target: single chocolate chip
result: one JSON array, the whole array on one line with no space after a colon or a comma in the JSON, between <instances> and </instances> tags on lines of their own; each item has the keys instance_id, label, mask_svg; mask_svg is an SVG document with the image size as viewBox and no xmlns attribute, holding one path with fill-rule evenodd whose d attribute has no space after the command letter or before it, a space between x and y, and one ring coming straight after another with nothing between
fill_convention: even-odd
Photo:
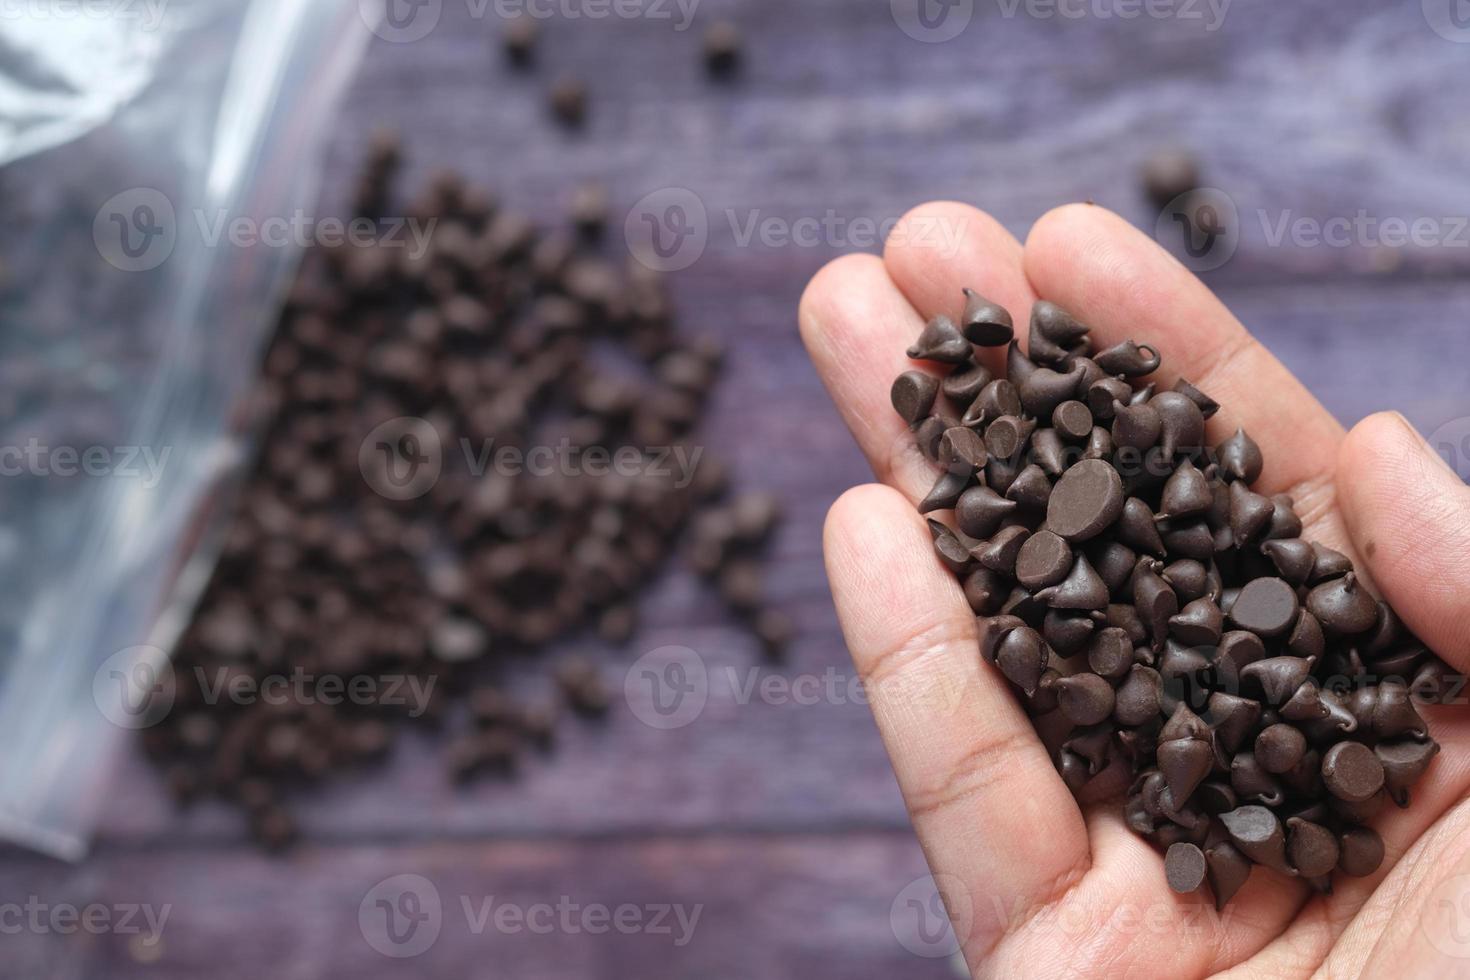
<instances>
[{"instance_id":1,"label":"single chocolate chip","mask_svg":"<svg viewBox=\"0 0 1470 980\"><path fill-rule=\"evenodd\" d=\"M1278 636L1287 631L1294 624L1299 608L1296 591L1286 581L1276 578L1259 578L1246 584L1230 610L1230 618L1235 625L1265 638Z\"/></svg>"},{"instance_id":2,"label":"single chocolate chip","mask_svg":"<svg viewBox=\"0 0 1470 980\"><path fill-rule=\"evenodd\" d=\"M555 118L566 127L580 127L586 119L588 97L586 86L581 80L571 76L562 76L554 83L550 92L550 105Z\"/></svg>"},{"instance_id":3,"label":"single chocolate chip","mask_svg":"<svg viewBox=\"0 0 1470 980\"><path fill-rule=\"evenodd\" d=\"M1368 827L1354 826L1343 830L1339 838L1340 853L1338 867L1344 874L1355 877L1365 877L1371 875L1381 866L1384 856L1384 845L1380 836Z\"/></svg>"},{"instance_id":4,"label":"single chocolate chip","mask_svg":"<svg viewBox=\"0 0 1470 980\"><path fill-rule=\"evenodd\" d=\"M1263 456L1258 446L1245 432L1243 428L1238 428L1235 434L1226 440L1217 447L1217 457L1221 473L1228 479L1243 481L1248 485L1254 483L1259 477L1264 465Z\"/></svg>"},{"instance_id":5,"label":"single chocolate chip","mask_svg":"<svg viewBox=\"0 0 1470 980\"><path fill-rule=\"evenodd\" d=\"M1081 377L1081 366L1075 365L1064 374L1047 367L1040 367L1017 386L1023 408L1026 413L1036 418L1049 419L1062 403L1074 397Z\"/></svg>"},{"instance_id":6,"label":"single chocolate chip","mask_svg":"<svg viewBox=\"0 0 1470 980\"><path fill-rule=\"evenodd\" d=\"M1110 434L1116 447L1140 451L1148 450L1157 444L1162 433L1162 421L1158 413L1148 403L1130 404L1115 402L1113 406L1113 416Z\"/></svg>"},{"instance_id":7,"label":"single chocolate chip","mask_svg":"<svg viewBox=\"0 0 1470 980\"><path fill-rule=\"evenodd\" d=\"M1090 669L1098 675L1113 679L1122 678L1129 674L1134 665L1134 651L1133 644L1122 629L1115 627L1109 627L1099 631L1092 637L1088 647L1087 658Z\"/></svg>"},{"instance_id":8,"label":"single chocolate chip","mask_svg":"<svg viewBox=\"0 0 1470 980\"><path fill-rule=\"evenodd\" d=\"M996 663L1006 678L1023 690L1028 696L1034 694L1048 662L1048 651L1040 635L1031 627L1021 626L1009 630L1000 640L996 648Z\"/></svg>"},{"instance_id":9,"label":"single chocolate chip","mask_svg":"<svg viewBox=\"0 0 1470 980\"><path fill-rule=\"evenodd\" d=\"M1033 591L1057 584L1066 578L1074 563L1072 550L1066 541L1051 531L1042 529L1028 538L1022 545L1016 559L1015 573L1018 581L1024 586Z\"/></svg>"},{"instance_id":10,"label":"single chocolate chip","mask_svg":"<svg viewBox=\"0 0 1470 980\"><path fill-rule=\"evenodd\" d=\"M971 343L984 347L1004 346L1012 341L1014 334L1013 320L1009 312L971 289L965 288L963 292L966 301L961 318L961 323L964 335Z\"/></svg>"},{"instance_id":11,"label":"single chocolate chip","mask_svg":"<svg viewBox=\"0 0 1470 980\"><path fill-rule=\"evenodd\" d=\"M957 473L945 470L941 472L932 488L919 505L919 513L925 514L938 510L947 510L955 507L973 478L972 474ZM966 531L977 538L985 535ZM1014 502L1005 502L1014 507ZM966 527L961 522L961 530Z\"/></svg>"},{"instance_id":12,"label":"single chocolate chip","mask_svg":"<svg viewBox=\"0 0 1470 980\"><path fill-rule=\"evenodd\" d=\"M1139 616L1147 629L1156 649L1161 648L1167 637L1169 620L1179 612L1178 596L1156 572L1156 563L1149 559L1140 560L1133 577L1133 600Z\"/></svg>"},{"instance_id":13,"label":"single chocolate chip","mask_svg":"<svg viewBox=\"0 0 1470 980\"><path fill-rule=\"evenodd\" d=\"M533 60L537 41L540 33L539 26L534 18L528 15L524 14L508 19L502 31L502 42L508 59L517 67L527 67Z\"/></svg>"},{"instance_id":14,"label":"single chocolate chip","mask_svg":"<svg viewBox=\"0 0 1470 980\"><path fill-rule=\"evenodd\" d=\"M1362 633L1373 628L1377 621L1377 603L1368 591L1358 582L1354 573L1350 571L1339 577L1326 581L1312 589L1307 598L1307 608L1328 632L1340 636Z\"/></svg>"},{"instance_id":15,"label":"single chocolate chip","mask_svg":"<svg viewBox=\"0 0 1470 980\"><path fill-rule=\"evenodd\" d=\"M1031 441L1031 454L1037 465L1051 478L1060 478L1066 470L1068 452L1056 430L1052 429L1042 429L1033 434Z\"/></svg>"},{"instance_id":16,"label":"single chocolate chip","mask_svg":"<svg viewBox=\"0 0 1470 980\"><path fill-rule=\"evenodd\" d=\"M1050 479L1042 468L1035 464L1028 464L1017 476L1005 492L1005 497L1015 501L1022 506L1036 512L1044 512L1049 501L1053 485Z\"/></svg>"},{"instance_id":17,"label":"single chocolate chip","mask_svg":"<svg viewBox=\"0 0 1470 980\"><path fill-rule=\"evenodd\" d=\"M972 363L959 364L942 382L941 389L946 398L958 406L969 406L994 379L989 369L982 364Z\"/></svg>"},{"instance_id":18,"label":"single chocolate chip","mask_svg":"<svg viewBox=\"0 0 1470 980\"><path fill-rule=\"evenodd\" d=\"M984 539L997 532L1002 521L1016 510L1017 502L1003 498L987 486L975 486L963 491L954 505L956 521L960 531L973 538Z\"/></svg>"},{"instance_id":19,"label":"single chocolate chip","mask_svg":"<svg viewBox=\"0 0 1470 980\"><path fill-rule=\"evenodd\" d=\"M1205 419L1200 407L1186 395L1170 391L1157 394L1148 403L1160 417L1162 429L1159 445L1165 457L1173 457L1175 453L1200 450L1204 440Z\"/></svg>"},{"instance_id":20,"label":"single chocolate chip","mask_svg":"<svg viewBox=\"0 0 1470 980\"><path fill-rule=\"evenodd\" d=\"M1184 395L1194 402L1201 412L1203 419L1207 420L1214 416L1220 408L1219 404L1187 380L1181 378L1176 381L1174 391Z\"/></svg>"},{"instance_id":21,"label":"single chocolate chip","mask_svg":"<svg viewBox=\"0 0 1470 980\"><path fill-rule=\"evenodd\" d=\"M972 568L967 574L962 584L963 591L972 611L979 615L990 615L998 610L1008 591L1009 587L997 572L985 567ZM936 551L939 544L936 539Z\"/></svg>"},{"instance_id":22,"label":"single chocolate chip","mask_svg":"<svg viewBox=\"0 0 1470 980\"><path fill-rule=\"evenodd\" d=\"M1254 731L1263 709L1259 702L1227 693L1217 691L1210 694L1208 701L1208 715L1212 721L1213 729L1222 747L1229 753L1235 753L1244 743L1248 735Z\"/></svg>"},{"instance_id":23,"label":"single chocolate chip","mask_svg":"<svg viewBox=\"0 0 1470 980\"><path fill-rule=\"evenodd\" d=\"M1359 802L1369 799L1384 786L1384 767L1371 749L1359 742L1345 741L1332 746L1322 757L1322 777L1327 789L1337 798L1351 802Z\"/></svg>"},{"instance_id":24,"label":"single chocolate chip","mask_svg":"<svg viewBox=\"0 0 1470 980\"><path fill-rule=\"evenodd\" d=\"M1022 546L1030 536L1031 532L1023 526L1013 525L999 529L988 541L971 549L971 553L982 566L1007 576L1014 576L1016 563Z\"/></svg>"},{"instance_id":25,"label":"single chocolate chip","mask_svg":"<svg viewBox=\"0 0 1470 980\"><path fill-rule=\"evenodd\" d=\"M1314 878L1327 875L1338 865L1340 854L1338 840L1331 830L1319 824L1296 817L1287 819L1288 835L1288 856L1291 864L1302 877Z\"/></svg>"},{"instance_id":26,"label":"single chocolate chip","mask_svg":"<svg viewBox=\"0 0 1470 980\"><path fill-rule=\"evenodd\" d=\"M740 29L730 21L721 20L715 22L706 30L704 38L704 57L706 68L710 75L716 77L727 77L733 74L739 66L742 52L743 41Z\"/></svg>"},{"instance_id":27,"label":"single chocolate chip","mask_svg":"<svg viewBox=\"0 0 1470 980\"><path fill-rule=\"evenodd\" d=\"M981 424L985 422L992 422L1003 417L1022 416L1022 407L1019 395L1014 385L1010 380L1002 378L993 381L985 387L966 412L962 421L966 424Z\"/></svg>"},{"instance_id":28,"label":"single chocolate chip","mask_svg":"<svg viewBox=\"0 0 1470 980\"><path fill-rule=\"evenodd\" d=\"M1190 517L1203 514L1210 510L1214 502L1214 493L1210 482L1190 460L1185 459L1165 482L1161 500L1162 518L1171 519Z\"/></svg>"},{"instance_id":29,"label":"single chocolate chip","mask_svg":"<svg viewBox=\"0 0 1470 980\"><path fill-rule=\"evenodd\" d=\"M1160 770L1164 775L1171 795L1175 800L1187 800L1199 784L1213 769L1215 761L1214 749L1208 739L1176 738L1160 741L1157 750L1157 759Z\"/></svg>"},{"instance_id":30,"label":"single chocolate chip","mask_svg":"<svg viewBox=\"0 0 1470 980\"><path fill-rule=\"evenodd\" d=\"M1438 744L1432 740L1423 742L1412 740L1378 744L1373 751L1384 772L1384 784L1390 797L1401 807L1407 807L1409 800L1409 789L1423 774L1439 750Z\"/></svg>"},{"instance_id":31,"label":"single chocolate chip","mask_svg":"<svg viewBox=\"0 0 1470 980\"><path fill-rule=\"evenodd\" d=\"M1042 636L1055 654L1063 658L1070 658L1084 649L1096 628L1096 624L1091 616L1060 609L1052 608L1046 612L1042 626Z\"/></svg>"},{"instance_id":32,"label":"single chocolate chip","mask_svg":"<svg viewBox=\"0 0 1470 980\"><path fill-rule=\"evenodd\" d=\"M1243 547L1254 542L1263 536L1269 528L1276 507L1271 500L1248 489L1243 481L1235 481L1230 486L1230 526L1236 547Z\"/></svg>"},{"instance_id":33,"label":"single chocolate chip","mask_svg":"<svg viewBox=\"0 0 1470 980\"><path fill-rule=\"evenodd\" d=\"M1093 419L1091 413L1085 404L1073 398L1058 405L1052 415L1052 425L1066 438L1078 441L1086 439L1091 435L1093 428Z\"/></svg>"},{"instance_id":34,"label":"single chocolate chip","mask_svg":"<svg viewBox=\"0 0 1470 980\"><path fill-rule=\"evenodd\" d=\"M1195 844L1187 842L1176 842L1168 848L1165 859L1165 867L1166 877L1170 888L1177 893L1186 894L1196 891L1205 880L1207 867L1204 852Z\"/></svg>"},{"instance_id":35,"label":"single chocolate chip","mask_svg":"<svg viewBox=\"0 0 1470 980\"><path fill-rule=\"evenodd\" d=\"M1145 193L1152 204L1159 209L1169 208L1177 199L1199 189L1201 181L1199 166L1195 156L1186 150L1172 147L1155 150L1146 158L1141 170L1141 180Z\"/></svg>"},{"instance_id":36,"label":"single chocolate chip","mask_svg":"<svg viewBox=\"0 0 1470 980\"><path fill-rule=\"evenodd\" d=\"M1158 529L1153 512L1144 501L1136 497L1129 497L1125 503L1118 523L1117 532L1118 540L1138 552L1162 558L1166 553L1166 548Z\"/></svg>"},{"instance_id":37,"label":"single chocolate chip","mask_svg":"<svg viewBox=\"0 0 1470 980\"><path fill-rule=\"evenodd\" d=\"M1222 909L1246 882L1250 874L1252 862L1229 841L1220 841L1205 850L1205 854L1211 888L1215 895L1217 909Z\"/></svg>"},{"instance_id":38,"label":"single chocolate chip","mask_svg":"<svg viewBox=\"0 0 1470 980\"><path fill-rule=\"evenodd\" d=\"M919 371L907 371L894 380L891 390L891 401L896 411L905 422L911 425L917 424L927 416L932 409L939 391L939 381L932 376Z\"/></svg>"},{"instance_id":39,"label":"single chocolate chip","mask_svg":"<svg viewBox=\"0 0 1470 980\"><path fill-rule=\"evenodd\" d=\"M987 426L984 439L990 454L1003 459L1013 459L1018 457L1036 429L1036 421L1010 415L1006 415L998 418Z\"/></svg>"},{"instance_id":40,"label":"single chocolate chip","mask_svg":"<svg viewBox=\"0 0 1470 980\"><path fill-rule=\"evenodd\" d=\"M1254 749L1256 759L1267 772L1279 775L1288 772L1295 767L1307 750L1306 738L1299 730L1288 724L1278 723L1265 728L1256 738Z\"/></svg>"},{"instance_id":41,"label":"single chocolate chip","mask_svg":"<svg viewBox=\"0 0 1470 980\"><path fill-rule=\"evenodd\" d=\"M1235 846L1245 855L1257 863L1287 874L1293 873L1285 857L1285 838L1280 822L1270 810L1258 805L1248 805L1221 815L1220 819Z\"/></svg>"},{"instance_id":42,"label":"single chocolate chip","mask_svg":"<svg viewBox=\"0 0 1470 980\"><path fill-rule=\"evenodd\" d=\"M1240 752L1232 758L1230 768L1232 787L1242 800L1254 800L1270 806L1278 806L1284 801L1285 795L1279 781L1271 774L1264 770L1252 752Z\"/></svg>"},{"instance_id":43,"label":"single chocolate chip","mask_svg":"<svg viewBox=\"0 0 1470 980\"><path fill-rule=\"evenodd\" d=\"M913 359L927 360L953 364L963 364L971 360L972 348L953 321L948 316L938 315L929 320L916 342L907 351L907 356Z\"/></svg>"},{"instance_id":44,"label":"single chocolate chip","mask_svg":"<svg viewBox=\"0 0 1470 980\"><path fill-rule=\"evenodd\" d=\"M1108 375L1121 375L1130 379L1141 377L1151 373L1159 367L1161 359L1156 349L1148 345L1139 345L1131 341L1123 341L1113 347L1094 355L1093 359Z\"/></svg>"},{"instance_id":45,"label":"single chocolate chip","mask_svg":"<svg viewBox=\"0 0 1470 980\"><path fill-rule=\"evenodd\" d=\"M1223 625L1223 615L1214 602L1204 597L1189 602L1178 614L1168 620L1170 633L1181 642L1193 646L1213 646L1220 638Z\"/></svg>"},{"instance_id":46,"label":"single chocolate chip","mask_svg":"<svg viewBox=\"0 0 1470 980\"><path fill-rule=\"evenodd\" d=\"M1055 534L1072 542L1085 541L1097 536L1117 520L1122 513L1125 500L1121 480L1114 468L1102 460L1082 460L1066 471L1054 488L1047 508L1047 526Z\"/></svg>"},{"instance_id":47,"label":"single chocolate chip","mask_svg":"<svg viewBox=\"0 0 1470 980\"><path fill-rule=\"evenodd\" d=\"M1083 726L1097 724L1110 716L1114 708L1114 690L1106 679L1091 673L1080 673L1055 681L1059 708L1064 716L1074 724Z\"/></svg>"},{"instance_id":48,"label":"single chocolate chip","mask_svg":"<svg viewBox=\"0 0 1470 980\"><path fill-rule=\"evenodd\" d=\"M1109 590L1084 556L1079 554L1065 579L1056 585L1036 591L1036 598L1046 602L1052 609L1091 611L1102 611L1108 606Z\"/></svg>"},{"instance_id":49,"label":"single chocolate chip","mask_svg":"<svg viewBox=\"0 0 1470 980\"><path fill-rule=\"evenodd\" d=\"M1315 563L1316 554L1311 543L1299 538L1281 540L1267 540L1261 546L1261 550L1272 562L1282 579L1294 586L1305 585Z\"/></svg>"},{"instance_id":50,"label":"single chocolate chip","mask_svg":"<svg viewBox=\"0 0 1470 980\"><path fill-rule=\"evenodd\" d=\"M1157 720L1160 714L1162 683L1159 673L1152 668L1135 663L1115 694L1114 717L1120 725L1139 726Z\"/></svg>"},{"instance_id":51,"label":"single chocolate chip","mask_svg":"<svg viewBox=\"0 0 1470 980\"><path fill-rule=\"evenodd\" d=\"M984 467L988 459L985 443L980 435L971 429L959 426L947 430L940 439L937 450L937 460L941 466L948 470L970 474Z\"/></svg>"}]
</instances>

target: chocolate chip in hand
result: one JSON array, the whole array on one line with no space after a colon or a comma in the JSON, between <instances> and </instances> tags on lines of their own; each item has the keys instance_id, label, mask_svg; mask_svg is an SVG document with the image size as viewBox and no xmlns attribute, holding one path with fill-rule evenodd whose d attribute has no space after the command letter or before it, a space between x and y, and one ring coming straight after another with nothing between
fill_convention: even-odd
<instances>
[{"instance_id":1,"label":"chocolate chip in hand","mask_svg":"<svg viewBox=\"0 0 1470 980\"><path fill-rule=\"evenodd\" d=\"M957 365L968 363L972 354L972 348L953 321L947 316L939 315L930 319L915 342L906 352L911 359L933 361Z\"/></svg>"},{"instance_id":2,"label":"chocolate chip in hand","mask_svg":"<svg viewBox=\"0 0 1470 980\"><path fill-rule=\"evenodd\" d=\"M1102 533L1121 515L1125 499L1121 479L1114 467L1101 460L1083 460L1066 470L1052 492L1047 509L1047 525L1052 532L1071 542L1087 541Z\"/></svg>"},{"instance_id":3,"label":"chocolate chip in hand","mask_svg":"<svg viewBox=\"0 0 1470 980\"><path fill-rule=\"evenodd\" d=\"M985 347L1004 346L1012 341L1014 334L1013 320L1009 312L967 287L963 291L965 303L961 318L961 328L966 338L975 345Z\"/></svg>"},{"instance_id":4,"label":"chocolate chip in hand","mask_svg":"<svg viewBox=\"0 0 1470 980\"><path fill-rule=\"evenodd\" d=\"M1345 741L1332 746L1324 755L1322 762L1322 775L1325 786L1337 798L1351 802L1361 802L1373 796L1384 785L1384 767L1371 749L1359 742Z\"/></svg>"},{"instance_id":5,"label":"chocolate chip in hand","mask_svg":"<svg viewBox=\"0 0 1470 980\"><path fill-rule=\"evenodd\" d=\"M933 406L939 391L939 382L937 378L920 371L908 371L896 378L891 388L891 402L901 418L910 425L916 424L927 416Z\"/></svg>"},{"instance_id":6,"label":"chocolate chip in hand","mask_svg":"<svg viewBox=\"0 0 1470 980\"><path fill-rule=\"evenodd\" d=\"M1204 852L1195 844L1182 841L1169 846L1165 859L1165 867L1166 877L1170 888L1177 893L1186 894L1196 891L1204 881L1206 874L1206 862Z\"/></svg>"},{"instance_id":7,"label":"chocolate chip in hand","mask_svg":"<svg viewBox=\"0 0 1470 980\"><path fill-rule=\"evenodd\" d=\"M955 506L958 532L936 523L937 557L959 577L980 625L980 656L999 667L1046 731L1057 724L1061 750L1053 756L1066 785L1077 792L1119 754L1136 778L1124 810L1128 825L1168 851L1164 865L1172 887L1191 892L1208 876L1219 907L1235 896L1255 862L1302 878L1316 891L1330 890L1332 869L1367 875L1382 861L1382 842L1360 826L1391 800L1402 807L1438 750L1413 698L1436 679L1435 663L1359 580L1346 555L1301 539L1302 523L1289 497L1250 490L1264 468L1264 455L1241 429L1209 453L1204 444L1205 421L1221 407L1185 380L1164 391L1137 381L1162 366L1160 354L1148 344L1125 341L1092 355L1086 325L1045 302L1033 308L1028 357L1015 342L1009 314L968 291L960 328L940 316L930 322L912 354L956 365L942 387L956 410L966 403L958 429L933 415L938 381L910 372L894 383L893 400L928 458L947 467L919 509ZM1007 343L1006 377L993 377L968 346ZM1340 690L1328 683L1340 673L1351 685ZM1086 668L1061 663L1086 653Z\"/></svg>"}]
</instances>

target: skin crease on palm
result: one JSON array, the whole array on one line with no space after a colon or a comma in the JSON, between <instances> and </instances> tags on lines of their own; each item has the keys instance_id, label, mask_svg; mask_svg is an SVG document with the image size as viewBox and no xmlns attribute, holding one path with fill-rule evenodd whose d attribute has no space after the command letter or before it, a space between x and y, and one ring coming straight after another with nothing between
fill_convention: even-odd
<instances>
[{"instance_id":1,"label":"skin crease on palm","mask_svg":"<svg viewBox=\"0 0 1470 980\"><path fill-rule=\"evenodd\" d=\"M1396 413L1373 414L1347 433L1187 269L1116 215L1089 204L1062 207L1037 220L1024 246L990 216L965 204L933 203L914 209L897 226L882 257L852 254L816 274L801 300L800 331L818 372L880 482L848 490L831 508L825 530L826 564L841 624L925 853L946 900L965 957L976 977L1470 977L1470 710L1462 704L1422 708L1443 748L1403 811L1391 807L1374 825L1386 841L1384 866L1367 879L1335 875L1333 895L1317 896L1302 883L1260 867L1220 914L1207 890L1179 896L1167 888L1160 854L1124 825L1117 798L1074 801L1002 678L977 655L975 622L954 578L934 559L926 526L914 506L934 477L888 400L891 379L912 366L903 352L932 314L958 314L966 285L1005 306L1022 326L1038 297L1054 301L1088 324L1099 347L1129 338L1156 346L1165 358L1158 381L1186 377L1223 405L1208 431L1213 444L1243 425L1265 452L1267 466L1255 490L1293 495L1309 538L1343 550L1421 639L1460 674L1470 666L1470 490Z\"/></svg>"}]
</instances>

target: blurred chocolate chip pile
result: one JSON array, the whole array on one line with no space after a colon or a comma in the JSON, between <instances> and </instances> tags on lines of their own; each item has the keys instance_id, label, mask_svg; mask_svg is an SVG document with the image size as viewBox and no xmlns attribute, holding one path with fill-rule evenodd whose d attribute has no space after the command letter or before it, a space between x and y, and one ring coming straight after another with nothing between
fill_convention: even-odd
<instances>
[{"instance_id":1,"label":"blurred chocolate chip pile","mask_svg":"<svg viewBox=\"0 0 1470 980\"><path fill-rule=\"evenodd\" d=\"M214 575L175 653L173 706L144 739L180 802L212 793L244 806L261 841L280 847L295 833L282 793L387 753L399 723L411 718L454 727L447 754L453 777L512 772L523 749L550 747L562 706L587 717L606 712L610 699L597 664L584 655L545 665L560 696L527 702L511 696L507 676L527 670L550 642L591 628L604 643L625 644L636 630L636 597L674 551L680 531L692 520L691 559L776 658L791 633L790 621L764 603L760 554L780 518L775 500L756 494L725 502L726 473L695 438L723 360L718 343L679 334L659 274L603 255L606 194L578 193L567 231L545 233L453 174L440 174L406 206L393 200L400 143L380 135L356 189L354 209L378 233L308 251L267 354L258 394L240 422L259 433L259 456L243 487ZM421 250L392 229L405 221L430 231Z\"/></svg>"}]
</instances>

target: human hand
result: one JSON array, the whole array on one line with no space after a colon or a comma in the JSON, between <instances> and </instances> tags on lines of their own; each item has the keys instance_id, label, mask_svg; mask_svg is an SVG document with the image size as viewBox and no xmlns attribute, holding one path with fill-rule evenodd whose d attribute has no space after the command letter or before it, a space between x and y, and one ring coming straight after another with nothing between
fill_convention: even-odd
<instances>
[{"instance_id":1,"label":"human hand","mask_svg":"<svg viewBox=\"0 0 1470 980\"><path fill-rule=\"evenodd\" d=\"M1308 538L1345 552L1420 639L1461 675L1470 661L1470 491L1399 415L1372 415L1349 432L1179 263L1120 218L1096 206L1064 206L1037 221L1024 246L985 213L961 204L933 203L910 212L896 228L883 258L852 254L817 273L801 301L800 326L807 349L838 408L881 482L845 492L829 512L823 545L836 608L921 843L946 900L965 956L975 976L1196 976L1233 973L1250 976L1470 975L1470 724L1461 706L1421 706L1443 751L1414 788L1411 808L1388 808L1373 825L1385 842L1384 864L1368 878L1335 877L1333 894L1319 896L1303 882L1260 866L1221 913L1205 894L1178 895L1168 888L1160 855L1125 825L1118 799L1074 801L1004 679L978 655L975 619L954 576L935 559L927 526L914 507L937 475L888 401L892 378L914 366L903 354L930 315L957 312L967 285L1010 310L1023 337L1033 301L1046 297L1088 324L1099 349L1130 338L1160 349L1162 387L1184 376L1222 405L1208 430L1211 445L1243 426L1267 457L1257 492L1293 496ZM935 248L935 228L946 229L946 248Z\"/></svg>"}]
</instances>

